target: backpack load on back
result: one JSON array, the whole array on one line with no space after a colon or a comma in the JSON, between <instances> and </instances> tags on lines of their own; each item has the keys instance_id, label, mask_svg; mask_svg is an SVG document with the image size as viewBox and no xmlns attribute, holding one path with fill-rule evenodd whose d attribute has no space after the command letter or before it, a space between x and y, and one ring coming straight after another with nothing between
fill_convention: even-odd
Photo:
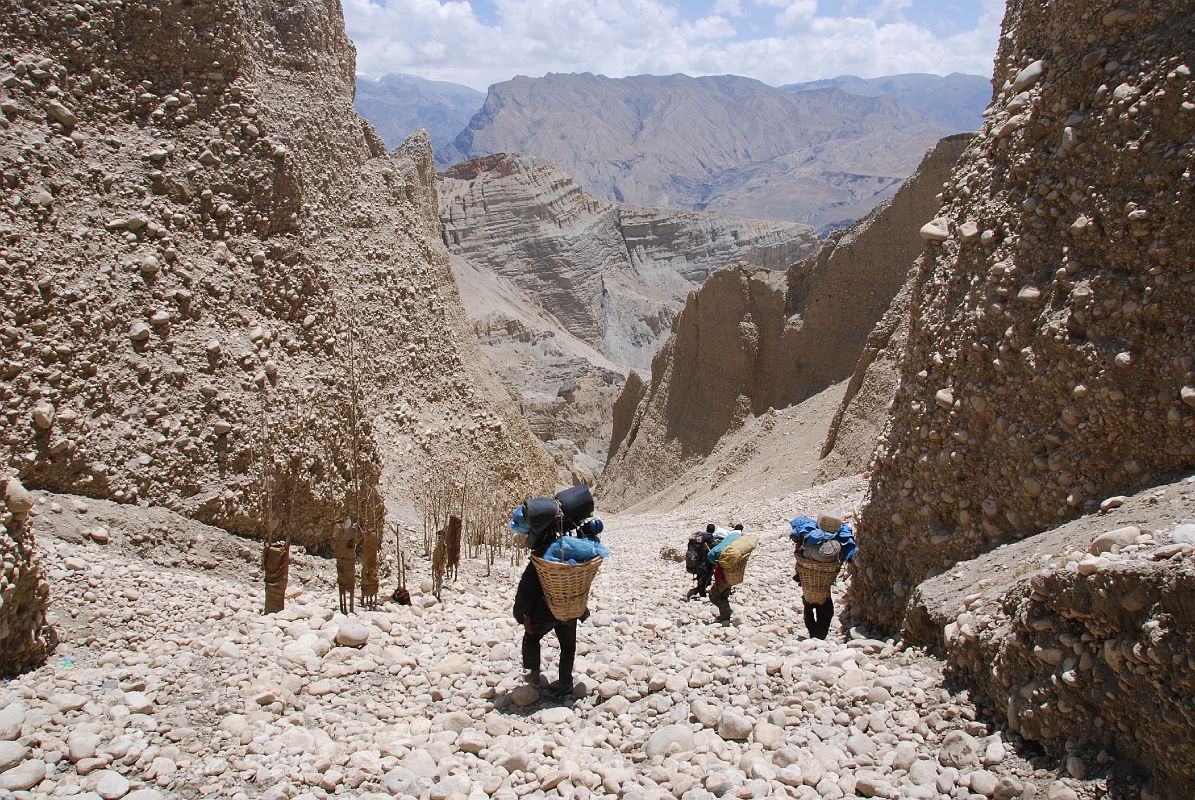
<instances>
[{"instance_id":1,"label":"backpack load on back","mask_svg":"<svg viewBox=\"0 0 1195 800\"><path fill-rule=\"evenodd\" d=\"M717 564L722 570L728 585L732 586L741 582L745 574L745 570L748 558L758 544L757 538L753 536L741 535L734 538L722 551L718 558Z\"/></svg>"},{"instance_id":2,"label":"backpack load on back","mask_svg":"<svg viewBox=\"0 0 1195 800\"><path fill-rule=\"evenodd\" d=\"M552 562L572 564L584 564L596 558L609 558L609 551L599 540L572 536L564 536L555 540L544 552L543 559Z\"/></svg>"},{"instance_id":3,"label":"backpack load on back","mask_svg":"<svg viewBox=\"0 0 1195 800\"><path fill-rule=\"evenodd\" d=\"M691 535L688 542L685 558L686 571L690 574L700 575L708 571L710 567L706 559L707 551L705 538L708 534L699 532Z\"/></svg>"},{"instance_id":4,"label":"backpack load on back","mask_svg":"<svg viewBox=\"0 0 1195 800\"><path fill-rule=\"evenodd\" d=\"M556 494L554 499L558 503L563 522L562 530L566 532L579 527L594 514L594 500L588 486L579 484Z\"/></svg>"},{"instance_id":5,"label":"backpack load on back","mask_svg":"<svg viewBox=\"0 0 1195 800\"><path fill-rule=\"evenodd\" d=\"M533 551L555 538L560 526L559 509L554 498L544 497L528 498L520 508L522 514L515 513L522 526L516 527L513 518L511 527L520 532L526 529L524 545Z\"/></svg>"}]
</instances>

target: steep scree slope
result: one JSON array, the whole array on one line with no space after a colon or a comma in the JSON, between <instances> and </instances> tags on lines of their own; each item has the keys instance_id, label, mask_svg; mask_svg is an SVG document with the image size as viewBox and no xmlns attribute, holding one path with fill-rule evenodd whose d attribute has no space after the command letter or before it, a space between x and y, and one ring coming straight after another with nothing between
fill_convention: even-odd
<instances>
[{"instance_id":1,"label":"steep scree slope","mask_svg":"<svg viewBox=\"0 0 1195 800\"><path fill-rule=\"evenodd\" d=\"M720 439L750 416L797 403L850 375L868 336L906 280L910 266L925 244L916 233L918 222L938 207L935 197L969 135L948 136L926 156L917 172L896 195L865 219L833 237L816 254L791 266L785 275L738 266L715 274L689 300L675 323L673 333L653 362L651 383L617 452L612 455L602 487L604 500L626 505L662 488L696 460L710 454Z\"/></svg>"},{"instance_id":2,"label":"steep scree slope","mask_svg":"<svg viewBox=\"0 0 1195 800\"><path fill-rule=\"evenodd\" d=\"M620 205L588 196L569 175L546 161L521 154L499 154L460 164L442 173L439 188L444 237L450 252L502 276L559 319L564 329L627 367L646 368L669 327L672 311L717 268L741 260L772 269L781 269L812 250L818 241L814 232L806 225L730 218L717 215Z\"/></svg>"},{"instance_id":3,"label":"steep scree slope","mask_svg":"<svg viewBox=\"0 0 1195 800\"><path fill-rule=\"evenodd\" d=\"M0 386L7 421L0 436L3 456L29 483L124 501L149 501L237 531L254 532L262 515L276 518L299 540L326 544L328 525L359 509L380 523L379 479L398 485L425 459L463 460L484 448L504 480L546 481L546 464L513 407L482 373L475 345L467 334L436 227L430 149L425 139L397 163L352 109L353 55L336 2L242 4L228 0L190 4L2 2L0 37L0 160L7 197L0 223L3 358ZM272 510L263 513L262 473L273 476ZM347 496L358 463L359 504ZM356 414L350 384L353 371L359 384Z\"/></svg>"},{"instance_id":4,"label":"steep scree slope","mask_svg":"<svg viewBox=\"0 0 1195 800\"><path fill-rule=\"evenodd\" d=\"M1192 137L1195 133L1195 86L1187 63L1195 47L1191 30L1175 21L1189 19L1189 2L1159 2L1129 10L1109 3L1066 0L1049 4L1011 2L995 70L1000 88L983 130L963 156L947 188L940 217L927 233L943 240L921 263L912 298L910 333L892 416L877 458L861 526L869 540L852 593L858 615L879 627L897 626L913 585L943 568L1091 509L1104 497L1149 485L1166 473L1195 466L1195 251Z\"/></svg>"}]
</instances>

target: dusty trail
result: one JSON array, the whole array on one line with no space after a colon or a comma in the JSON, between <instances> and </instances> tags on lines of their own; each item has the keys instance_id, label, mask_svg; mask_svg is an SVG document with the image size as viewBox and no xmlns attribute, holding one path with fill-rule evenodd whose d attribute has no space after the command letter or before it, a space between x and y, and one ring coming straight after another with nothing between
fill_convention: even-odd
<instances>
[{"instance_id":1,"label":"dusty trail","mask_svg":"<svg viewBox=\"0 0 1195 800\"><path fill-rule=\"evenodd\" d=\"M164 513L58 496L41 501L40 540L55 590L54 611L63 643L48 665L0 687L0 752L19 759L0 778L20 796L151 797L651 797L1023 797L1054 777L1025 763L980 720L971 702L944 689L938 661L835 627L828 642L806 640L784 529L744 518L762 539L734 600L733 624L715 624L709 602L679 600L688 583L681 564L660 558L665 545L681 551L692 522L677 515L619 515L606 521L612 557L593 587L592 617L580 627L576 698L557 702L525 687L518 661L519 628L508 613L520 567L500 564L487 579L482 564L466 560L459 580L446 588L442 603L417 591L415 607L386 606L356 615L370 633L364 648L335 646L336 633L349 621L336 614L332 562L296 554L288 609L273 617L261 616L258 583L247 584L256 548L248 542ZM544 673L554 672L557 653L549 638ZM832 486L812 492L847 500L854 496ZM83 534L102 526L109 536L103 545Z\"/></svg>"}]
</instances>

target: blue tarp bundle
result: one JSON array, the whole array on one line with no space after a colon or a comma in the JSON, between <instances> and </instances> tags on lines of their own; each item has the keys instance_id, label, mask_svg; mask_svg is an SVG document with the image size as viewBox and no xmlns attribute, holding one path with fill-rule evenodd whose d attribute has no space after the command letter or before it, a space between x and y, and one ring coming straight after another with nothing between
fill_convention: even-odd
<instances>
[{"instance_id":1,"label":"blue tarp bundle","mask_svg":"<svg viewBox=\"0 0 1195 800\"><path fill-rule=\"evenodd\" d=\"M857 551L858 547L853 535L853 530L848 524L843 523L838 532L834 533L824 531L818 527L816 519L806 516L800 516L790 520L790 539L799 545L809 545L815 547L829 540L837 539L840 543L842 550L842 560L846 562L850 561Z\"/></svg>"},{"instance_id":2,"label":"blue tarp bundle","mask_svg":"<svg viewBox=\"0 0 1195 800\"><path fill-rule=\"evenodd\" d=\"M544 560L562 563L579 564L588 562L598 557L605 559L609 557L609 551L600 541L590 538L564 536L554 541L546 550L543 556Z\"/></svg>"},{"instance_id":3,"label":"blue tarp bundle","mask_svg":"<svg viewBox=\"0 0 1195 800\"><path fill-rule=\"evenodd\" d=\"M737 530L726 536L715 547L711 548L707 555L707 560L713 564L717 564L722 553L726 548L730 544L743 535Z\"/></svg>"}]
</instances>

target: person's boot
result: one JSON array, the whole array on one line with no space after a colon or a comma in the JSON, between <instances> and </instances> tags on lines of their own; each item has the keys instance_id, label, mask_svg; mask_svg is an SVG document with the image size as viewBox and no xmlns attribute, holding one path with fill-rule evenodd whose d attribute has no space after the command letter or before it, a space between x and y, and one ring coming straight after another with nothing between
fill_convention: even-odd
<instances>
[{"instance_id":1,"label":"person's boot","mask_svg":"<svg viewBox=\"0 0 1195 800\"><path fill-rule=\"evenodd\" d=\"M716 605L718 612L718 621L723 622L728 622L731 618L731 609L728 602L725 601Z\"/></svg>"},{"instance_id":2,"label":"person's boot","mask_svg":"<svg viewBox=\"0 0 1195 800\"><path fill-rule=\"evenodd\" d=\"M559 697L567 697L572 695L574 690L574 685L571 679L559 679L550 684L548 688L551 693Z\"/></svg>"},{"instance_id":3,"label":"person's boot","mask_svg":"<svg viewBox=\"0 0 1195 800\"><path fill-rule=\"evenodd\" d=\"M531 686L538 688L541 681L541 672L537 669L535 670L528 670L524 678L525 683Z\"/></svg>"},{"instance_id":4,"label":"person's boot","mask_svg":"<svg viewBox=\"0 0 1195 800\"><path fill-rule=\"evenodd\" d=\"M698 595L699 591L699 587L691 587L687 592L685 596L685 601L688 602L694 597Z\"/></svg>"}]
</instances>

